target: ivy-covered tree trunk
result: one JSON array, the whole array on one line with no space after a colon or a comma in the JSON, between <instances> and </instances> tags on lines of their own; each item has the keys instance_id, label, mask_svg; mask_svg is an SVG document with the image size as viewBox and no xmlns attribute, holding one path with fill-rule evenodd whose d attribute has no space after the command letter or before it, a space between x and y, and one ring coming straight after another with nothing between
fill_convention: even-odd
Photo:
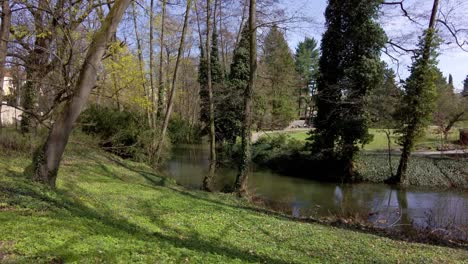
<instances>
[{"instance_id":1,"label":"ivy-covered tree trunk","mask_svg":"<svg viewBox=\"0 0 468 264\"><path fill-rule=\"evenodd\" d=\"M207 27L206 31L206 66L207 70L206 74L208 95L209 109L209 135L210 153L209 170L207 174L204 178L203 184L203 188L208 191L211 191L211 185L215 175L216 165L216 146L215 123L214 109L213 86L212 80L211 61L211 52L210 48L211 40L210 31L211 23L210 19L211 5L211 1L207 0L207 19L206 23Z\"/></svg>"},{"instance_id":2,"label":"ivy-covered tree trunk","mask_svg":"<svg viewBox=\"0 0 468 264\"><path fill-rule=\"evenodd\" d=\"M257 48L256 37L256 0L250 0L249 15L249 32L250 36L249 40L250 46L249 50L250 52L250 72L248 85L246 86L244 94L244 116L242 128L241 158L239 166L239 172L235 184L235 191L240 195L245 195L247 192L247 188L249 168L251 160L251 134L252 112L252 99L256 76L257 62L257 56L256 52Z\"/></svg>"},{"instance_id":3,"label":"ivy-covered tree trunk","mask_svg":"<svg viewBox=\"0 0 468 264\"><path fill-rule=\"evenodd\" d=\"M436 90L434 82L436 49L438 45L435 29L435 25L439 0L434 0L429 26L421 39L415 60L412 66L410 75L406 82L405 88L404 105L401 109L401 131L402 135L401 140L403 148L398 169L395 177L388 178L387 183L391 183L408 184L407 170L411 154L418 136L424 133L426 127L430 120L434 106L436 95Z\"/></svg>"},{"instance_id":4,"label":"ivy-covered tree trunk","mask_svg":"<svg viewBox=\"0 0 468 264\"><path fill-rule=\"evenodd\" d=\"M117 0L112 7L106 18L102 23L101 29L95 34L81 68L78 81L75 87L73 95L70 100L65 105L52 127L46 141L41 148L37 150L33 158L33 180L39 182L46 184L53 188L55 187L58 169L74 123L80 114L84 106L97 79L97 74L96 70L99 66L108 44L115 32L124 12L130 4L132 0Z\"/></svg>"}]
</instances>

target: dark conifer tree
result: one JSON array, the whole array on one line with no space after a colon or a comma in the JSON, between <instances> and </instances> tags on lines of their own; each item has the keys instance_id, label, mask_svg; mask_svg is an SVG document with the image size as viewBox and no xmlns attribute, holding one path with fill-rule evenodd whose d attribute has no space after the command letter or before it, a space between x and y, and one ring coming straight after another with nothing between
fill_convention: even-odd
<instances>
[{"instance_id":1,"label":"dark conifer tree","mask_svg":"<svg viewBox=\"0 0 468 264\"><path fill-rule=\"evenodd\" d=\"M245 88L248 84L250 71L249 63L249 36L248 25L246 25L242 31L240 40L234 51L233 60L231 65L227 83L218 93L218 108L219 114L216 123L220 140L232 144L234 144L237 137L240 136L242 123L243 109L243 95Z\"/></svg>"},{"instance_id":2,"label":"dark conifer tree","mask_svg":"<svg viewBox=\"0 0 468 264\"><path fill-rule=\"evenodd\" d=\"M358 150L358 144L366 144L371 138L368 132L368 122L366 110L366 98L370 91L381 84L383 75L383 65L380 59L380 52L385 43L386 39L384 32L376 20L378 15L378 10L382 0L329 0L325 15L327 30L322 37L322 56L320 60L320 75L318 81L318 88L317 107L318 113L315 124L316 129L311 136L313 153L321 153L321 158L339 160L343 167L345 176L353 176L353 160Z\"/></svg>"},{"instance_id":3,"label":"dark conifer tree","mask_svg":"<svg viewBox=\"0 0 468 264\"><path fill-rule=\"evenodd\" d=\"M264 41L264 53L261 59L263 66L262 78L263 84L263 94L257 96L257 98L266 101L266 111L269 118L266 125L266 129L281 129L287 127L289 123L297 117L297 107L295 95L297 90L298 78L293 57L289 48L283 32L277 27L273 26Z\"/></svg>"}]
</instances>

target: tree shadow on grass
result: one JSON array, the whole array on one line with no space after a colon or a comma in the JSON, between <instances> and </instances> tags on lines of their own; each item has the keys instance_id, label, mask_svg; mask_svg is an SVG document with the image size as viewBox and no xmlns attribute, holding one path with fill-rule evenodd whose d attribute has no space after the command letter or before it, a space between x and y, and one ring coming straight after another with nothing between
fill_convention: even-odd
<instances>
[{"instance_id":1,"label":"tree shadow on grass","mask_svg":"<svg viewBox=\"0 0 468 264\"><path fill-rule=\"evenodd\" d=\"M130 237L147 243L154 243L171 247L182 248L202 253L204 254L209 253L224 256L228 258L241 260L247 262L286 263L295 263L290 261L287 262L270 256L256 254L243 249L228 245L221 245L218 241L214 241L203 239L198 232L185 232L183 238L176 235L168 235L167 232L155 232L131 222L124 218L113 216L113 210L104 204L100 203L97 210L83 204L78 197L69 196L69 193L58 191L54 192L48 189L33 185L21 184L20 188L13 186L0 186L0 192L10 196L20 195L24 197L35 200L43 201L52 206L53 218L65 220L71 216L89 220L100 225L92 226L90 231L95 235L99 235L113 237L124 240ZM53 256L65 259L87 258L87 256L74 253L70 251L74 244L82 242L79 238L75 236L55 248L49 248L39 253L37 257L49 256ZM156 227L175 233L179 232L168 225L154 213L152 218ZM85 194L86 190L74 185L74 192ZM123 252L116 251L112 254L118 254ZM58 251L63 254L57 255Z\"/></svg>"}]
</instances>

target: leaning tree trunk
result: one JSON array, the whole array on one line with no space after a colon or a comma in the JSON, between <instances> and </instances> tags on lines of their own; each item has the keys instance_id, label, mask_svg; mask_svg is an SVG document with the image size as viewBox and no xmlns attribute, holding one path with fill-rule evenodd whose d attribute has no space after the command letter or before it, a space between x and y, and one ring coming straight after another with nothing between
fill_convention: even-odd
<instances>
[{"instance_id":1,"label":"leaning tree trunk","mask_svg":"<svg viewBox=\"0 0 468 264\"><path fill-rule=\"evenodd\" d=\"M388 183L392 183L407 184L407 169L412 150L415 144L416 136L416 128L421 121L416 118L412 118L408 128L408 131L404 139L403 150L401 154L399 166L396 175L387 180ZM424 44L423 51L422 63L429 64L431 53L431 48L434 41L434 36L430 37L427 37ZM434 0L433 7L428 28L429 30L433 30L435 28L436 18L438 10L439 0Z\"/></svg>"},{"instance_id":2,"label":"leaning tree trunk","mask_svg":"<svg viewBox=\"0 0 468 264\"><path fill-rule=\"evenodd\" d=\"M256 44L256 0L250 0L249 15L250 50L250 71L249 82L244 92L244 114L242 130L242 140L241 153L242 157L239 166L239 173L236 179L235 190L239 195L245 195L247 192L247 187L249 167L251 160L251 134L252 112L252 104L253 90L255 82L257 65Z\"/></svg>"},{"instance_id":3,"label":"leaning tree trunk","mask_svg":"<svg viewBox=\"0 0 468 264\"><path fill-rule=\"evenodd\" d=\"M55 187L58 169L74 123L80 114L96 82L97 78L97 74L96 70L100 64L108 43L114 34L121 19L125 11L131 2L131 0L117 0L110 11L103 23L100 30L95 34L81 68L79 78L70 101L68 101L54 123L44 144L35 154L33 158L33 180L42 183L47 184L53 188Z\"/></svg>"},{"instance_id":4,"label":"leaning tree trunk","mask_svg":"<svg viewBox=\"0 0 468 264\"><path fill-rule=\"evenodd\" d=\"M206 35L207 33L206 42L206 47L207 79L207 84L209 96L209 118L210 126L209 130L210 150L210 158L209 169L208 173L205 177L203 183L203 188L208 191L211 191L211 184L213 180L215 175L216 163L216 141L215 132L214 109L214 104L213 91L211 71L211 51L210 47L211 43L210 28L210 5L211 1L207 0L207 24Z\"/></svg>"},{"instance_id":5,"label":"leaning tree trunk","mask_svg":"<svg viewBox=\"0 0 468 264\"><path fill-rule=\"evenodd\" d=\"M175 67L172 79L171 89L168 100L167 107L164 120L162 125L161 134L159 138L159 142L157 146L156 157L155 161L158 166L160 158L164 142L164 138L166 133L170 118L172 110L173 104L176 88L176 84L178 71L181 58L184 52L185 38L188 25L188 22L191 5L191 0L187 0L187 4L182 33L178 50Z\"/></svg>"},{"instance_id":6,"label":"leaning tree trunk","mask_svg":"<svg viewBox=\"0 0 468 264\"><path fill-rule=\"evenodd\" d=\"M4 90L3 89L5 71L5 67L7 50L7 45L9 38L10 29L11 21L11 12L9 4L9 0L3 0L2 7L2 13L1 18L2 20L0 28L0 134L2 130L2 119L1 114L3 99Z\"/></svg>"}]
</instances>

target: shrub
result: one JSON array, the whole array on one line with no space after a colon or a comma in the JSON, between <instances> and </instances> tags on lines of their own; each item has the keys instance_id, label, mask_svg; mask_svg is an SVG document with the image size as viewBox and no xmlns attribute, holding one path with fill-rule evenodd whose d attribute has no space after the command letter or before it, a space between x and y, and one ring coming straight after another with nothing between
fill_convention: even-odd
<instances>
[{"instance_id":1,"label":"shrub","mask_svg":"<svg viewBox=\"0 0 468 264\"><path fill-rule=\"evenodd\" d=\"M31 140L27 137L15 131L5 130L7 129L3 128L4 130L0 135L0 148L2 151L9 152L25 152L25 153L31 150Z\"/></svg>"},{"instance_id":2,"label":"shrub","mask_svg":"<svg viewBox=\"0 0 468 264\"><path fill-rule=\"evenodd\" d=\"M201 130L200 126L196 124L192 125L189 121L185 120L179 115L173 114L168 126L168 131L170 139L172 143L199 143L201 138Z\"/></svg>"},{"instance_id":3,"label":"shrub","mask_svg":"<svg viewBox=\"0 0 468 264\"><path fill-rule=\"evenodd\" d=\"M261 138L256 142L252 146L252 159L257 163L262 164L272 160L283 159L289 159L288 157L296 155L304 149L304 143L298 140L294 139L287 135L283 134L276 134L274 135L267 135Z\"/></svg>"},{"instance_id":4,"label":"shrub","mask_svg":"<svg viewBox=\"0 0 468 264\"><path fill-rule=\"evenodd\" d=\"M126 110L122 111L112 108L93 105L84 111L81 116L80 120L82 131L87 134L99 136L100 140L99 144L102 148L123 158L128 158L140 161L147 160L149 145L151 141L151 133L148 125L143 114Z\"/></svg>"}]
</instances>

